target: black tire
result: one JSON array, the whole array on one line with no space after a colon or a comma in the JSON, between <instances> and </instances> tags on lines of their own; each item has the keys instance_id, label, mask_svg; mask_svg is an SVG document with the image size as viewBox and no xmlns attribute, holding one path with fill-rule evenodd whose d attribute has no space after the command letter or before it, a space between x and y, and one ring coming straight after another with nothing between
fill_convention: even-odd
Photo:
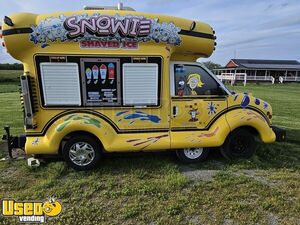
<instances>
[{"instance_id":1,"label":"black tire","mask_svg":"<svg viewBox=\"0 0 300 225\"><path fill-rule=\"evenodd\" d=\"M176 150L176 154L177 156L180 160L181 161L185 163L194 163L198 162L203 161L208 157L209 152L209 148L192 148L188 149L184 149ZM192 152L194 152L194 155L191 155ZM187 152L191 151L190 152L190 153ZM197 151L198 149L198 153Z\"/></svg>"},{"instance_id":2,"label":"black tire","mask_svg":"<svg viewBox=\"0 0 300 225\"><path fill-rule=\"evenodd\" d=\"M227 137L224 143L221 147L221 152L223 156L227 159L231 160L236 159L247 159L251 157L255 154L258 144L256 140L256 136L246 129L244 128L238 128L231 132Z\"/></svg>"},{"instance_id":3,"label":"black tire","mask_svg":"<svg viewBox=\"0 0 300 225\"><path fill-rule=\"evenodd\" d=\"M96 167L101 157L101 150L100 146L99 141L92 137L87 135L78 135L71 137L65 144L62 153L62 155L64 159L68 164L68 165L76 170L90 170ZM74 153L74 152L78 152L79 153L75 154Z\"/></svg>"}]
</instances>

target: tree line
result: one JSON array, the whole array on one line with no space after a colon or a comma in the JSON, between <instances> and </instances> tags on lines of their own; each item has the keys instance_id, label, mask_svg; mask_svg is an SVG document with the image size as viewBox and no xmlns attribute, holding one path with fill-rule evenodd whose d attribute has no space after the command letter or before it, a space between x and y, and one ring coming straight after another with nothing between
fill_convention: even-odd
<instances>
[{"instance_id":1,"label":"tree line","mask_svg":"<svg viewBox=\"0 0 300 225\"><path fill-rule=\"evenodd\" d=\"M11 64L7 63L3 63L5 64L0 64L0 70L23 70L23 65L18 63Z\"/></svg>"}]
</instances>

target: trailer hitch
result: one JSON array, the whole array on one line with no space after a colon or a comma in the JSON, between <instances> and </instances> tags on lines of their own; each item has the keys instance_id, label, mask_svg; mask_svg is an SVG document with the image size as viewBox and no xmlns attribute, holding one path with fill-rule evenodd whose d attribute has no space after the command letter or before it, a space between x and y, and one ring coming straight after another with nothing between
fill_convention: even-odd
<instances>
[{"instance_id":1,"label":"trailer hitch","mask_svg":"<svg viewBox=\"0 0 300 225\"><path fill-rule=\"evenodd\" d=\"M16 136L12 136L10 132L10 128L9 126L5 126L4 129L6 134L3 135L2 140L5 140L7 143L8 155L7 160L18 159L13 157L13 150L16 149L23 149L25 145L26 140L26 136L24 135Z\"/></svg>"}]
</instances>

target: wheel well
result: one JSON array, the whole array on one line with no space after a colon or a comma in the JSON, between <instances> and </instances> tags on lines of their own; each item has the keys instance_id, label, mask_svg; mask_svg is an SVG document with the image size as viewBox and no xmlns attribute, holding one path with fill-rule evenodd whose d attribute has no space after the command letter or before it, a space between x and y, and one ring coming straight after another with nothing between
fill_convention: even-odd
<instances>
[{"instance_id":1,"label":"wheel well","mask_svg":"<svg viewBox=\"0 0 300 225\"><path fill-rule=\"evenodd\" d=\"M82 135L89 136L96 140L99 144L101 147L101 149L103 149L103 145L102 143L97 136L89 132L83 131L75 131L77 132L72 132L63 137L62 141L61 141L58 153L60 156L62 153L63 148L67 140L68 141L71 137L75 136L79 136Z\"/></svg>"},{"instance_id":2,"label":"wheel well","mask_svg":"<svg viewBox=\"0 0 300 225\"><path fill-rule=\"evenodd\" d=\"M259 133L256 128L249 126L240 126L242 127L238 127L235 129L234 130L240 129L244 129L248 131L252 134L257 138L259 138Z\"/></svg>"}]
</instances>

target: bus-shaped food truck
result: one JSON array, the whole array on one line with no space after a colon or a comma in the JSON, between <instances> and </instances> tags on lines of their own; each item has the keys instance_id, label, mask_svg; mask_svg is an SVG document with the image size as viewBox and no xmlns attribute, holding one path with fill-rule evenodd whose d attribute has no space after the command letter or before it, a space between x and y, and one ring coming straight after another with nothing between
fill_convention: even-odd
<instances>
[{"instance_id":1,"label":"bus-shaped food truck","mask_svg":"<svg viewBox=\"0 0 300 225\"><path fill-rule=\"evenodd\" d=\"M166 150L175 150L179 158L185 162L196 162L206 159L210 147L220 147L224 156L231 159L251 157L256 150L256 139L268 144L285 138L285 132L271 125L272 109L268 103L247 93L232 93L206 68L195 61L200 57L209 57L215 49L216 39L214 30L206 23L157 14L138 12L130 8L119 6L118 8L108 7L87 7L80 11L58 12L40 15L25 13L19 13L4 18L2 29L4 43L8 53L24 64L24 73L20 78L22 90L21 94L24 111L25 134L14 136L7 134L9 149L23 148L28 155L61 155L70 166L79 170L91 169L97 165L103 153Z\"/></svg>"}]
</instances>

